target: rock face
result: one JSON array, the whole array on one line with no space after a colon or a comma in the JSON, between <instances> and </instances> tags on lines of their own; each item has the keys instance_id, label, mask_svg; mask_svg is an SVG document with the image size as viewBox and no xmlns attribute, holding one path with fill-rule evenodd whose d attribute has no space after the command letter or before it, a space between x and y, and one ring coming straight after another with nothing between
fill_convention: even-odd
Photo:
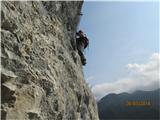
<instances>
[{"instance_id":1,"label":"rock face","mask_svg":"<svg viewBox=\"0 0 160 120\"><path fill-rule=\"evenodd\" d=\"M1 4L1 71L1 117L8 120L12 119L21 120L27 119L42 120L74 120L78 119L89 120L98 120L97 106L89 88L84 80L80 58L76 49L75 42L75 33L79 20L82 3L82 1L57 2L53 1L43 2L33 2L25 1L21 2L13 1L12 2L2 1Z\"/></svg>"}]
</instances>

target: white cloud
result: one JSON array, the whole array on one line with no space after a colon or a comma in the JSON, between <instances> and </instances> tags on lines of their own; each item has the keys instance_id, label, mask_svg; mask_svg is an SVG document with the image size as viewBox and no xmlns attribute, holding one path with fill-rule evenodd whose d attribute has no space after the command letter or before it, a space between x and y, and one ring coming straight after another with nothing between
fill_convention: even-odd
<instances>
[{"instance_id":1,"label":"white cloud","mask_svg":"<svg viewBox=\"0 0 160 120\"><path fill-rule=\"evenodd\" d=\"M93 86L92 90L97 100L106 95L106 94L113 93L129 92L129 93L134 91L137 90L153 90L158 88L159 86L160 79L159 74L160 76L159 70L160 54L156 53L155 53L150 57L150 61L145 64L138 64L136 63L132 64L128 64L127 67L130 73L130 75L126 75L126 77L113 82L101 84Z\"/></svg>"},{"instance_id":2,"label":"white cloud","mask_svg":"<svg viewBox=\"0 0 160 120\"><path fill-rule=\"evenodd\" d=\"M90 76L86 78L86 81L90 81L94 79L94 76Z\"/></svg>"},{"instance_id":3,"label":"white cloud","mask_svg":"<svg viewBox=\"0 0 160 120\"><path fill-rule=\"evenodd\" d=\"M86 81L88 85L90 88L91 90L93 86L94 85L90 84L90 81L93 81L95 77L94 76L90 76L86 78Z\"/></svg>"}]
</instances>

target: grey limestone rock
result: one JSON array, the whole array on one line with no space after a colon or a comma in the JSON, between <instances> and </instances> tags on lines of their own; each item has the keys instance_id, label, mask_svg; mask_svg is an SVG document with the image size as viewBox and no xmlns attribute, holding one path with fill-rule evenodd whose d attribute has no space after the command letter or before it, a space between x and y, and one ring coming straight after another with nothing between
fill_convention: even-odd
<instances>
[{"instance_id":1,"label":"grey limestone rock","mask_svg":"<svg viewBox=\"0 0 160 120\"><path fill-rule=\"evenodd\" d=\"M38 1L40 2L32 1L1 1L1 94L2 92L1 101L1 118L5 120L82 120L98 120L97 106L91 92L84 79L81 62L75 44L75 34L80 17L79 15L83 2L81 1Z\"/></svg>"}]
</instances>

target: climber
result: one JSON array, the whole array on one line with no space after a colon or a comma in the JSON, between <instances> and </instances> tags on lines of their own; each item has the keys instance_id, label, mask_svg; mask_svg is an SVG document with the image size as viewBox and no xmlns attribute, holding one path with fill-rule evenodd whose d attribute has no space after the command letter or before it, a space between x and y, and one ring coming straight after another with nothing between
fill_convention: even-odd
<instances>
[{"instance_id":1,"label":"climber","mask_svg":"<svg viewBox=\"0 0 160 120\"><path fill-rule=\"evenodd\" d=\"M85 48L88 46L89 42L88 37L87 39L86 34L83 34L85 33L81 30L79 30L76 34L76 39L78 54L80 55L82 64L85 65L86 63L86 59L83 53Z\"/></svg>"}]
</instances>

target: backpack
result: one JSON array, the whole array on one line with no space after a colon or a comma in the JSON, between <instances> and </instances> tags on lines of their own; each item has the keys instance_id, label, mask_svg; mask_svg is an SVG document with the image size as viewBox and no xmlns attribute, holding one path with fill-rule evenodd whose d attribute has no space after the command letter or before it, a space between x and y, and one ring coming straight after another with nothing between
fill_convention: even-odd
<instances>
[{"instance_id":1,"label":"backpack","mask_svg":"<svg viewBox=\"0 0 160 120\"><path fill-rule=\"evenodd\" d=\"M85 48L89 45L89 41L87 37L82 38L84 39L84 48Z\"/></svg>"}]
</instances>

